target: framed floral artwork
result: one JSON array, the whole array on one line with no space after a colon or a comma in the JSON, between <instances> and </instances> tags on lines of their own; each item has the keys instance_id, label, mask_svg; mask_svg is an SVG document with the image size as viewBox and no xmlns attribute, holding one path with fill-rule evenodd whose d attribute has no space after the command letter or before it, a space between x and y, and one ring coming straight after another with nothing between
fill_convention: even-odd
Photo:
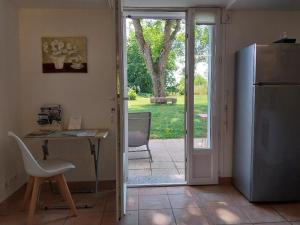
<instances>
[{"instance_id":1,"label":"framed floral artwork","mask_svg":"<svg viewBox=\"0 0 300 225\"><path fill-rule=\"evenodd\" d=\"M85 37L42 37L42 55L43 73L87 73L87 53L86 46L87 42Z\"/></svg>"}]
</instances>

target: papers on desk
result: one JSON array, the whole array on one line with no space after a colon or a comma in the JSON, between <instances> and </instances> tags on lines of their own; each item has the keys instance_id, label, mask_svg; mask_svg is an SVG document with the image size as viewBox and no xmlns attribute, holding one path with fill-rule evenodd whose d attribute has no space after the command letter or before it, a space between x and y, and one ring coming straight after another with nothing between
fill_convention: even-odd
<instances>
[{"instance_id":1,"label":"papers on desk","mask_svg":"<svg viewBox=\"0 0 300 225\"><path fill-rule=\"evenodd\" d=\"M72 130L68 131L62 131L61 134L64 135L70 136L83 137L92 137L96 135L97 131L89 130Z\"/></svg>"},{"instance_id":2,"label":"papers on desk","mask_svg":"<svg viewBox=\"0 0 300 225\"><path fill-rule=\"evenodd\" d=\"M92 130L86 129L82 129L80 130L73 130L53 131L41 131L33 132L29 134L28 134L23 138L36 138L53 140L54 139L67 139L72 137L93 138L106 138L108 132L107 130L95 129L90 129Z\"/></svg>"},{"instance_id":3,"label":"papers on desk","mask_svg":"<svg viewBox=\"0 0 300 225\"><path fill-rule=\"evenodd\" d=\"M42 137L47 136L55 132L56 131L35 131L37 132L32 132L28 134L27 133L27 137Z\"/></svg>"}]
</instances>

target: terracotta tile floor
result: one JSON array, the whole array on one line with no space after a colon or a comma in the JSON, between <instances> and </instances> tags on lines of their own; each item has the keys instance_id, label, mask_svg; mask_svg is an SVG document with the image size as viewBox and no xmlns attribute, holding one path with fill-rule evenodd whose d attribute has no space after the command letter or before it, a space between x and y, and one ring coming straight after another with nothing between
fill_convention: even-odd
<instances>
[{"instance_id":1,"label":"terracotta tile floor","mask_svg":"<svg viewBox=\"0 0 300 225\"><path fill-rule=\"evenodd\" d=\"M97 197L95 194L73 194L76 203L86 203L95 204L95 207L90 209L80 209L78 217L72 218L68 216L68 210L38 210L36 216L36 225L208 225L231 224L239 224L280 225L300 225L300 203L264 204L251 204L238 192L232 186L226 185L220 185L216 186L194 186L160 187L138 188L129 188L127 206L128 212L122 221L116 222L115 205L115 191L110 191L100 192ZM26 217L26 213L20 210L23 192L18 192L5 204L0 204L0 225L25 225ZM41 203L47 202L48 204L61 203L58 195L47 192L41 195Z\"/></svg>"}]
</instances>

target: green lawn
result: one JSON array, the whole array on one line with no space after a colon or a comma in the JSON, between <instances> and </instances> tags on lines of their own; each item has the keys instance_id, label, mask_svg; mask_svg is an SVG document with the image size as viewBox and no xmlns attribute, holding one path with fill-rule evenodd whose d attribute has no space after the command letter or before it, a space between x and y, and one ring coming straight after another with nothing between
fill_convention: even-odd
<instances>
[{"instance_id":1,"label":"green lawn","mask_svg":"<svg viewBox=\"0 0 300 225\"><path fill-rule=\"evenodd\" d=\"M152 112L151 134L151 138L157 139L178 138L184 138L184 96L177 96L177 104L172 105L172 104L163 105L157 104L150 104L150 99L145 97L138 96L136 100L129 101L128 107L130 112ZM207 112L207 96L195 96L195 111L194 115L195 123L195 129L196 137L206 137L206 121L200 120L198 114Z\"/></svg>"}]
</instances>

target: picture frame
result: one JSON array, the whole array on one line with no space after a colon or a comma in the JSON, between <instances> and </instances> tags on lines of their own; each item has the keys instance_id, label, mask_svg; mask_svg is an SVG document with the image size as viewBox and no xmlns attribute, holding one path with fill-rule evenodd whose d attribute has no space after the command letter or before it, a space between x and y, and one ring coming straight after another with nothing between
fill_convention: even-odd
<instances>
[{"instance_id":1,"label":"picture frame","mask_svg":"<svg viewBox=\"0 0 300 225\"><path fill-rule=\"evenodd\" d=\"M87 56L87 41L86 37L42 37L41 41L42 43L42 65L43 73L88 73Z\"/></svg>"}]
</instances>

